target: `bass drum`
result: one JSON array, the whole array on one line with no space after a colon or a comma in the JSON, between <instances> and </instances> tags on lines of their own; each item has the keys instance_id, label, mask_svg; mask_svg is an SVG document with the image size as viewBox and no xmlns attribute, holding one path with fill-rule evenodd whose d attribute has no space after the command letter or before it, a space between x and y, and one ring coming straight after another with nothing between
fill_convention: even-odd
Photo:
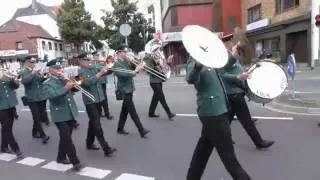
<instances>
[{"instance_id":1,"label":"bass drum","mask_svg":"<svg viewBox=\"0 0 320 180\"><path fill-rule=\"evenodd\" d=\"M288 85L288 80L287 75L282 67L276 64L271 60L266 59L258 62L253 65L251 73L249 77L246 81L246 87L247 91L246 94L249 99L255 102L265 104L271 102L275 98L279 96L284 92Z\"/></svg>"}]
</instances>

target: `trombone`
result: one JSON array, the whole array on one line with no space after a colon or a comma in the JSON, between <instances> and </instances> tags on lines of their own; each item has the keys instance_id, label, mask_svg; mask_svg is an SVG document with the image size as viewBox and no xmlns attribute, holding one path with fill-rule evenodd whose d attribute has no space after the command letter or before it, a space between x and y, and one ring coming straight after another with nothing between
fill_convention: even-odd
<instances>
[{"instance_id":1,"label":"trombone","mask_svg":"<svg viewBox=\"0 0 320 180\"><path fill-rule=\"evenodd\" d=\"M107 63L103 69L104 70L108 70L121 72L128 73L133 73L134 71L133 70L129 70L122 68L113 68L114 64L115 63Z\"/></svg>"},{"instance_id":2,"label":"trombone","mask_svg":"<svg viewBox=\"0 0 320 180\"><path fill-rule=\"evenodd\" d=\"M142 63L145 71L149 72L151 74L165 81L166 81L166 77L165 79L166 76L162 73L157 71L152 68L151 68L148 66L146 64L143 60ZM131 57L129 58L128 58L131 62L137 66L141 63L136 56L131 53L127 53L126 55Z\"/></svg>"},{"instance_id":3,"label":"trombone","mask_svg":"<svg viewBox=\"0 0 320 180\"><path fill-rule=\"evenodd\" d=\"M90 93L83 88L82 89L81 85L84 79L83 76L79 75L72 77L65 77L65 80L72 82L74 84L74 88L78 90L83 94L93 101L93 102L95 101L95 97Z\"/></svg>"}]
</instances>

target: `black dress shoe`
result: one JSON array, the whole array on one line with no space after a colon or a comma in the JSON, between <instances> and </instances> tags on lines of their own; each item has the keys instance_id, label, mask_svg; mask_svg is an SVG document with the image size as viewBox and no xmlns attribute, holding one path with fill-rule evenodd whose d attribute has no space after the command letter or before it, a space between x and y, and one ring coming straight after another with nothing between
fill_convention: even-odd
<instances>
[{"instance_id":1,"label":"black dress shoe","mask_svg":"<svg viewBox=\"0 0 320 180\"><path fill-rule=\"evenodd\" d=\"M24 157L23 153L19 150L17 151L15 151L14 154L16 155L17 159L22 159Z\"/></svg>"},{"instance_id":2,"label":"black dress shoe","mask_svg":"<svg viewBox=\"0 0 320 180\"><path fill-rule=\"evenodd\" d=\"M79 164L74 165L72 169L72 170L77 172L81 171L84 167L84 165L83 165L79 163Z\"/></svg>"},{"instance_id":3,"label":"black dress shoe","mask_svg":"<svg viewBox=\"0 0 320 180\"><path fill-rule=\"evenodd\" d=\"M263 141L256 145L257 149L263 149L268 148L274 144L274 141L263 140Z\"/></svg>"},{"instance_id":4,"label":"black dress shoe","mask_svg":"<svg viewBox=\"0 0 320 180\"><path fill-rule=\"evenodd\" d=\"M146 135L151 131L149 130L144 129L140 131L139 131L141 138L147 138Z\"/></svg>"},{"instance_id":5,"label":"black dress shoe","mask_svg":"<svg viewBox=\"0 0 320 180\"><path fill-rule=\"evenodd\" d=\"M173 118L177 115L173 113L171 113L168 115L169 119L169 120L173 120Z\"/></svg>"},{"instance_id":6,"label":"black dress shoe","mask_svg":"<svg viewBox=\"0 0 320 180\"><path fill-rule=\"evenodd\" d=\"M42 142L43 144L47 144L50 138L49 136L46 136L42 138Z\"/></svg>"},{"instance_id":7,"label":"black dress shoe","mask_svg":"<svg viewBox=\"0 0 320 180\"><path fill-rule=\"evenodd\" d=\"M109 148L108 150L104 152L105 156L110 157L112 157L113 153L117 151L117 149L115 148Z\"/></svg>"},{"instance_id":8,"label":"black dress shoe","mask_svg":"<svg viewBox=\"0 0 320 180\"><path fill-rule=\"evenodd\" d=\"M39 134L33 134L32 137L35 138L39 139L42 138Z\"/></svg>"},{"instance_id":9,"label":"black dress shoe","mask_svg":"<svg viewBox=\"0 0 320 180\"><path fill-rule=\"evenodd\" d=\"M65 165L70 164L71 164L70 160L66 159L62 159L64 160L57 160L56 162L60 164L67 164Z\"/></svg>"},{"instance_id":10,"label":"black dress shoe","mask_svg":"<svg viewBox=\"0 0 320 180\"><path fill-rule=\"evenodd\" d=\"M88 151L89 150L99 150L100 148L94 144L93 144L89 146L87 146Z\"/></svg>"},{"instance_id":11,"label":"black dress shoe","mask_svg":"<svg viewBox=\"0 0 320 180\"><path fill-rule=\"evenodd\" d=\"M105 117L109 120L113 120L114 117L112 115L108 115Z\"/></svg>"},{"instance_id":12,"label":"black dress shoe","mask_svg":"<svg viewBox=\"0 0 320 180\"><path fill-rule=\"evenodd\" d=\"M153 114L149 114L149 117L152 118L157 118L161 116L154 114Z\"/></svg>"},{"instance_id":13,"label":"black dress shoe","mask_svg":"<svg viewBox=\"0 0 320 180\"><path fill-rule=\"evenodd\" d=\"M123 130L118 130L117 133L123 135L129 135L129 132L127 132Z\"/></svg>"},{"instance_id":14,"label":"black dress shoe","mask_svg":"<svg viewBox=\"0 0 320 180\"><path fill-rule=\"evenodd\" d=\"M1 148L1 153L8 153L9 154L13 152L8 148L3 148L2 150Z\"/></svg>"}]
</instances>

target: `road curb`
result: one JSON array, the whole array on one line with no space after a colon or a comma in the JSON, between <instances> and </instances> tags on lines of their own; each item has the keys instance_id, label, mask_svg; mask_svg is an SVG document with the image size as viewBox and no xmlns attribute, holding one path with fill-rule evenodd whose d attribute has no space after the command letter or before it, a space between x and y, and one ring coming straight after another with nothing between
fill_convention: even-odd
<instances>
[{"instance_id":1,"label":"road curb","mask_svg":"<svg viewBox=\"0 0 320 180\"><path fill-rule=\"evenodd\" d=\"M270 110L283 113L299 115L308 116L320 116L320 108L315 108L299 106L295 106L287 104L282 103L277 101L274 101L270 103L265 105L266 108Z\"/></svg>"}]
</instances>

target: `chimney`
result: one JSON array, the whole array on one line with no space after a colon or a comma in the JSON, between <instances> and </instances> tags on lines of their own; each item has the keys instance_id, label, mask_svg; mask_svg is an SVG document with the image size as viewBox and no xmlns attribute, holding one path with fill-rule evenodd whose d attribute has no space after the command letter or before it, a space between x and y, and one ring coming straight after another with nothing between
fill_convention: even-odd
<instances>
[{"instance_id":1,"label":"chimney","mask_svg":"<svg viewBox=\"0 0 320 180\"><path fill-rule=\"evenodd\" d=\"M37 4L36 0L32 0L32 7L33 11L37 12Z\"/></svg>"}]
</instances>

